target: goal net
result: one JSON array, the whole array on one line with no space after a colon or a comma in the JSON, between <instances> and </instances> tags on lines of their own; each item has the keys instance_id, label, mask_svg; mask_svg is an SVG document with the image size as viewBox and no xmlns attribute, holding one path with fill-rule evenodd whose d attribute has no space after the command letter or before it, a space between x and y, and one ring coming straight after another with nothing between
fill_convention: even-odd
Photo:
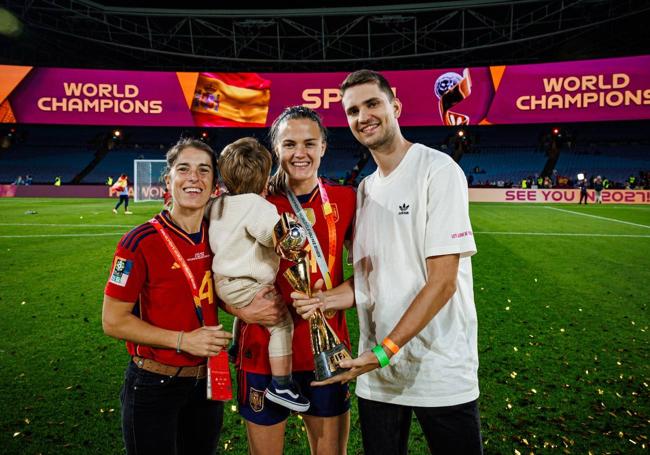
<instances>
[{"instance_id":1,"label":"goal net","mask_svg":"<svg viewBox=\"0 0 650 455\"><path fill-rule=\"evenodd\" d=\"M166 166L166 160L161 160L136 159L134 162L134 188L133 186L134 201L139 202L159 200L163 200L163 196L165 189L164 181L162 177Z\"/></svg>"}]
</instances>

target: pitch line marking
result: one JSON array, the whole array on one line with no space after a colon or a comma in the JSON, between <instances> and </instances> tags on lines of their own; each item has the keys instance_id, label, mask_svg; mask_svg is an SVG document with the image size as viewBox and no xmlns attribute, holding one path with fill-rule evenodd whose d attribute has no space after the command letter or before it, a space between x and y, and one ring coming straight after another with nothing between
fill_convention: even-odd
<instances>
[{"instance_id":1,"label":"pitch line marking","mask_svg":"<svg viewBox=\"0 0 650 455\"><path fill-rule=\"evenodd\" d=\"M0 223L0 226L31 226L54 227L102 227L127 228L131 228L136 225L127 225L105 224L92 224L88 223L84 224L80 223L76 224L60 224L38 223Z\"/></svg>"},{"instance_id":2,"label":"pitch line marking","mask_svg":"<svg viewBox=\"0 0 650 455\"><path fill-rule=\"evenodd\" d=\"M474 234L501 235L520 235L543 236L559 236L582 237L612 237L635 238L650 238L650 235L637 234L639 235L631 234L604 234L592 233L594 234L586 233L556 233L552 232L548 233L544 232L518 232L496 231L475 231Z\"/></svg>"},{"instance_id":3,"label":"pitch line marking","mask_svg":"<svg viewBox=\"0 0 650 455\"><path fill-rule=\"evenodd\" d=\"M544 208L572 214L577 215L583 216L609 221L616 222L629 225L650 229L650 226L642 224L635 223L611 218L588 214L573 211L564 209L556 208L557 207L544 206Z\"/></svg>"},{"instance_id":4,"label":"pitch line marking","mask_svg":"<svg viewBox=\"0 0 650 455\"><path fill-rule=\"evenodd\" d=\"M112 236L123 235L124 233L122 230L117 232L105 233L94 233L86 234L82 233L72 234L40 234L10 235L0 235L0 238L36 238L69 237L87 237L108 236Z\"/></svg>"}]
</instances>

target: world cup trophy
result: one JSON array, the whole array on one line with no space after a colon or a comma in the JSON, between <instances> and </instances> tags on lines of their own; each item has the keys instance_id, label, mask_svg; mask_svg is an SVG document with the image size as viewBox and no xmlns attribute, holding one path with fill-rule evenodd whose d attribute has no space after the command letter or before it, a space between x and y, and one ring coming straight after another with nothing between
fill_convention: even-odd
<instances>
[{"instance_id":1,"label":"world cup trophy","mask_svg":"<svg viewBox=\"0 0 650 455\"><path fill-rule=\"evenodd\" d=\"M299 223L291 213L283 213L274 230L274 241L277 254L283 258L296 263L283 272L285 277L293 289L311 297L311 282L306 247L308 243L307 234L304 227ZM348 370L339 366L340 361L353 358L346 346L340 340L327 321L322 311L319 309L308 319L311 343L314 359L316 380L321 381L329 378Z\"/></svg>"},{"instance_id":2,"label":"world cup trophy","mask_svg":"<svg viewBox=\"0 0 650 455\"><path fill-rule=\"evenodd\" d=\"M454 125L469 125L470 119L468 115L457 112L451 111L451 108L455 106L468 97L471 93L471 79L469 69L465 68L462 75L452 72L448 72L441 75L436 81L434 85L434 91L439 100L439 110L443 124L447 126Z\"/></svg>"}]
</instances>

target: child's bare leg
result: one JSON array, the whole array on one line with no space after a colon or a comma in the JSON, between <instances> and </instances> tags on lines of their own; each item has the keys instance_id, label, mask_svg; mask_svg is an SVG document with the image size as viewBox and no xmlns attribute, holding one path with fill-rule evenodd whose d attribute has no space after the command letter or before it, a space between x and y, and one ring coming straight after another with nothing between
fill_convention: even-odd
<instances>
[{"instance_id":1,"label":"child's bare leg","mask_svg":"<svg viewBox=\"0 0 650 455\"><path fill-rule=\"evenodd\" d=\"M272 376L276 377L289 376L291 373L292 359L292 355L284 355L286 356L270 357L269 360Z\"/></svg>"}]
</instances>

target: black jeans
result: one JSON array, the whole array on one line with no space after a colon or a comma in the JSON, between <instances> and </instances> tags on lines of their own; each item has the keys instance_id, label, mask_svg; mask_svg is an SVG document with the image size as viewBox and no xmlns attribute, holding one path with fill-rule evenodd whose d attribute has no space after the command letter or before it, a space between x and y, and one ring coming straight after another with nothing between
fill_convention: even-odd
<instances>
[{"instance_id":1,"label":"black jeans","mask_svg":"<svg viewBox=\"0 0 650 455\"><path fill-rule=\"evenodd\" d=\"M477 400L467 403L453 406L441 407L411 407L368 400L358 397L358 406L360 418L364 452L366 454L406 455L412 414L414 411L432 454L482 454L482 443L480 431L480 420Z\"/></svg>"},{"instance_id":2,"label":"black jeans","mask_svg":"<svg viewBox=\"0 0 650 455\"><path fill-rule=\"evenodd\" d=\"M119 200L115 207L115 209L119 208L119 207L123 202L125 205L125 210L128 210L129 198L129 196L127 195L120 195L119 198Z\"/></svg>"},{"instance_id":3,"label":"black jeans","mask_svg":"<svg viewBox=\"0 0 650 455\"><path fill-rule=\"evenodd\" d=\"M127 454L171 454L212 454L216 453L219 436L223 421L223 402L206 400L206 379L163 376L140 369L131 361L125 373L125 380L120 396L122 407L122 428Z\"/></svg>"}]
</instances>

